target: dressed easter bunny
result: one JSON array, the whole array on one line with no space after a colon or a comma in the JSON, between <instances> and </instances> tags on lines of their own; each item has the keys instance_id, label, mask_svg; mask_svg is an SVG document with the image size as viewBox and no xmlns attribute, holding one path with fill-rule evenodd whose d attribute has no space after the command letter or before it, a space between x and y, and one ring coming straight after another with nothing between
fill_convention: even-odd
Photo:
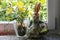
<instances>
[{"instance_id":1,"label":"dressed easter bunny","mask_svg":"<svg viewBox=\"0 0 60 40\"><path fill-rule=\"evenodd\" d=\"M30 28L28 33L28 37L31 38L36 38L40 36L42 35L40 34L47 32L47 24L43 22L40 20L39 19L39 13L38 13L40 9L40 3L36 3L34 8L34 12L33 19L30 24Z\"/></svg>"}]
</instances>

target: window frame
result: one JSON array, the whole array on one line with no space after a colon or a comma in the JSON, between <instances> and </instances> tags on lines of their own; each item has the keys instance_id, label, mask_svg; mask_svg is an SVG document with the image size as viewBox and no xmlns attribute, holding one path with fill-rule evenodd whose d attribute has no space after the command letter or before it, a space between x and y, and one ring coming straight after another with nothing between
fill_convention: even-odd
<instances>
[{"instance_id":1,"label":"window frame","mask_svg":"<svg viewBox=\"0 0 60 40\"><path fill-rule=\"evenodd\" d=\"M48 18L47 16L48 20L48 29L51 30L55 30L55 23L56 13L57 9L56 11L57 4L56 6L57 1L56 3L57 0L47 0L47 14Z\"/></svg>"}]
</instances>

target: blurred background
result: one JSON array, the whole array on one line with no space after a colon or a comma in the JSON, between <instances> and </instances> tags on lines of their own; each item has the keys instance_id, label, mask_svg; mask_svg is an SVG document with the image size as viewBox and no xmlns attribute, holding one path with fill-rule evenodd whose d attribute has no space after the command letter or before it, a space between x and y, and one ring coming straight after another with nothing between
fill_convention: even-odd
<instances>
[{"instance_id":1,"label":"blurred background","mask_svg":"<svg viewBox=\"0 0 60 40\"><path fill-rule=\"evenodd\" d=\"M37 2L41 3L41 7L39 12L40 18L40 20L45 21L47 21L47 0L0 0L0 21L9 21L16 20L20 22L26 18L28 17L31 21L32 17L32 16L34 12L34 7L36 2Z\"/></svg>"}]
</instances>

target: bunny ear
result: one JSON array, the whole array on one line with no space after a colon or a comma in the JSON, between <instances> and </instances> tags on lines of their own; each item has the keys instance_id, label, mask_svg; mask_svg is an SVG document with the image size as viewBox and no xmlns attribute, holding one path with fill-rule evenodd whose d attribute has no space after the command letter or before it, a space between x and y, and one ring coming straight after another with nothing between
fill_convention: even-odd
<instances>
[{"instance_id":1,"label":"bunny ear","mask_svg":"<svg viewBox=\"0 0 60 40\"><path fill-rule=\"evenodd\" d=\"M37 12L38 13L40 9L40 3L36 3L35 5L34 12Z\"/></svg>"}]
</instances>

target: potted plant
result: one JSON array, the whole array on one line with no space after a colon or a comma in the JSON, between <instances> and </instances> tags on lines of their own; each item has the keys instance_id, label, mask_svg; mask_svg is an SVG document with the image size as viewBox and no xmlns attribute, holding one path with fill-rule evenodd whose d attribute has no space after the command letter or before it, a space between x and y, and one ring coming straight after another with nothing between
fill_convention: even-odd
<instances>
[{"instance_id":1,"label":"potted plant","mask_svg":"<svg viewBox=\"0 0 60 40\"><path fill-rule=\"evenodd\" d=\"M26 30L26 28L23 23L24 19L28 16L27 12L28 12L27 8L24 7L24 3L20 1L18 2L16 2L15 6L11 6L13 5L10 3L9 4L4 10L0 11L1 15L0 16L1 17L0 20L1 18L0 22L1 20L4 21L11 21L16 20L17 22L18 29L17 27L18 33L21 37L22 36L25 34ZM24 33L24 34L23 35L23 33Z\"/></svg>"}]
</instances>

